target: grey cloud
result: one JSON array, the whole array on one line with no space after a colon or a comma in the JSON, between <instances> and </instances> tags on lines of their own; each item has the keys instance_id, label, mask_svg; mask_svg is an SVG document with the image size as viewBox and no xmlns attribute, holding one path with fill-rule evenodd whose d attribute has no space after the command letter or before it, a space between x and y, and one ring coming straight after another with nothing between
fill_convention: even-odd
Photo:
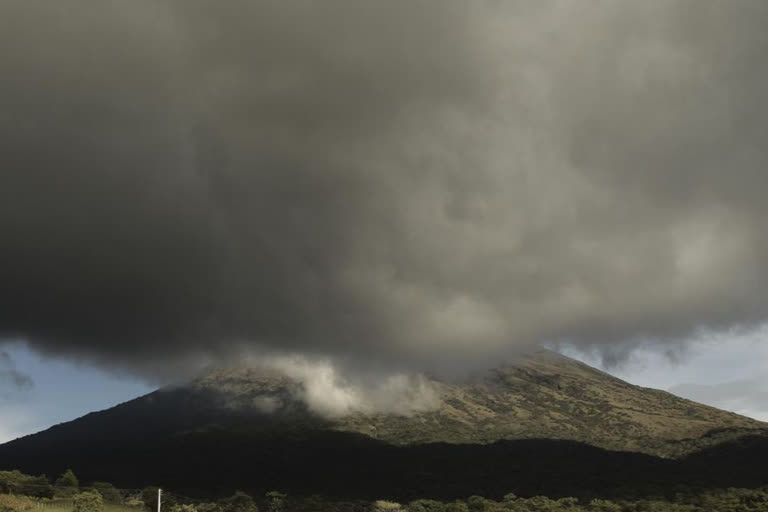
<instances>
[{"instance_id":1,"label":"grey cloud","mask_svg":"<svg viewBox=\"0 0 768 512\"><path fill-rule=\"evenodd\" d=\"M34 382L31 377L19 371L10 355L5 352L0 351L0 385L5 382L13 386L17 389L27 389L34 386Z\"/></svg>"},{"instance_id":2,"label":"grey cloud","mask_svg":"<svg viewBox=\"0 0 768 512\"><path fill-rule=\"evenodd\" d=\"M761 419L768 417L768 388L761 379L754 378L737 381L733 381L712 385L707 385L688 383L678 385L671 388L670 392L690 399L695 401L709 404L719 408L732 411Z\"/></svg>"},{"instance_id":3,"label":"grey cloud","mask_svg":"<svg viewBox=\"0 0 768 512\"><path fill-rule=\"evenodd\" d=\"M767 320L768 248L764 225L766 102L767 5L757 2L676 1L661 3L611 2L298 2L133 1L52 3L35 0L11 0L0 5L0 235L0 335L25 339L37 350L156 375L170 360L183 367L222 361L255 351L386 361L423 367L479 363L540 343L562 341L622 354L643 338L673 345L697 330L751 326Z\"/></svg>"}]
</instances>

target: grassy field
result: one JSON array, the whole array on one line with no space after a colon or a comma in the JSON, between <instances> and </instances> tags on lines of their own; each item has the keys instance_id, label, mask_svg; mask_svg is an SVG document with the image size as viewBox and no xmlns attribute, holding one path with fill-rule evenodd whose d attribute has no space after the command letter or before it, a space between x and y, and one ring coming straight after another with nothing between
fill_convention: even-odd
<instances>
[{"instance_id":1,"label":"grassy field","mask_svg":"<svg viewBox=\"0 0 768 512\"><path fill-rule=\"evenodd\" d=\"M73 509L71 500L39 500L24 496L0 494L0 510L5 507L18 512L33 512L37 511L46 512L72 512ZM103 512L140 512L143 508L123 505L111 504L105 502Z\"/></svg>"}]
</instances>

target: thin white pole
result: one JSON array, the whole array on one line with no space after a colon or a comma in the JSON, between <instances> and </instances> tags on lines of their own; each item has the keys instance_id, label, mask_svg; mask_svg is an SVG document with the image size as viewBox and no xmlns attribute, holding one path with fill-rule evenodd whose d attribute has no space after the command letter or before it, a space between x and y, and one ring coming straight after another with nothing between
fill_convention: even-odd
<instances>
[{"instance_id":1,"label":"thin white pole","mask_svg":"<svg viewBox=\"0 0 768 512\"><path fill-rule=\"evenodd\" d=\"M161 501L162 491L159 487L158 489L157 506L157 512L161 512Z\"/></svg>"}]
</instances>

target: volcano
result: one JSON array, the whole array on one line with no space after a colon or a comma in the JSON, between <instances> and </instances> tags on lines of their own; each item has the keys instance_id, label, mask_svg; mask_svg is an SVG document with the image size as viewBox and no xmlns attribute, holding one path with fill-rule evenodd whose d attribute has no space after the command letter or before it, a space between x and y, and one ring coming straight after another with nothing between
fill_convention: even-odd
<instances>
[{"instance_id":1,"label":"volcano","mask_svg":"<svg viewBox=\"0 0 768 512\"><path fill-rule=\"evenodd\" d=\"M70 467L85 481L106 480L124 487L158 485L190 495L223 495L237 489L259 492L276 489L302 495L316 494L361 498L390 497L404 499L419 497L452 498L480 494L491 497L514 491L520 495L645 494L682 484L696 486L754 486L768 483L768 474L761 463L768 452L768 424L687 400L662 391L632 385L582 363L550 351L541 351L461 381L426 379L424 385L435 399L432 406L406 413L383 413L364 409L333 417L319 415L306 404L304 383L277 372L251 368L216 369L186 385L159 390L103 411L0 445L0 468L55 475Z\"/></svg>"}]
</instances>

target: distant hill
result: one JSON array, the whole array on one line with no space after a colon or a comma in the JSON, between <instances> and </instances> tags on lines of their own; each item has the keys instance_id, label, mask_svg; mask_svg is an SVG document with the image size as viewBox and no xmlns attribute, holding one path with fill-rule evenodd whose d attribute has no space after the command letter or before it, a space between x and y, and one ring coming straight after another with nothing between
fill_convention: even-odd
<instances>
[{"instance_id":1,"label":"distant hill","mask_svg":"<svg viewBox=\"0 0 768 512\"><path fill-rule=\"evenodd\" d=\"M457 497L478 494L494 497L505 493L563 495L672 492L678 485L747 486L768 484L768 473L761 464L768 452L764 423L682 399L668 393L634 386L564 356L543 351L460 383L432 380L429 384L439 398L437 409L410 415L356 413L335 420L313 414L300 399L302 384L284 376L246 368L214 371L185 387L162 390L0 446L0 469L17 468L29 473L57 474L70 466L85 480L106 480L131 488L155 483L191 494L225 494L235 489L262 491L276 488L294 493L372 498Z\"/></svg>"}]
</instances>

